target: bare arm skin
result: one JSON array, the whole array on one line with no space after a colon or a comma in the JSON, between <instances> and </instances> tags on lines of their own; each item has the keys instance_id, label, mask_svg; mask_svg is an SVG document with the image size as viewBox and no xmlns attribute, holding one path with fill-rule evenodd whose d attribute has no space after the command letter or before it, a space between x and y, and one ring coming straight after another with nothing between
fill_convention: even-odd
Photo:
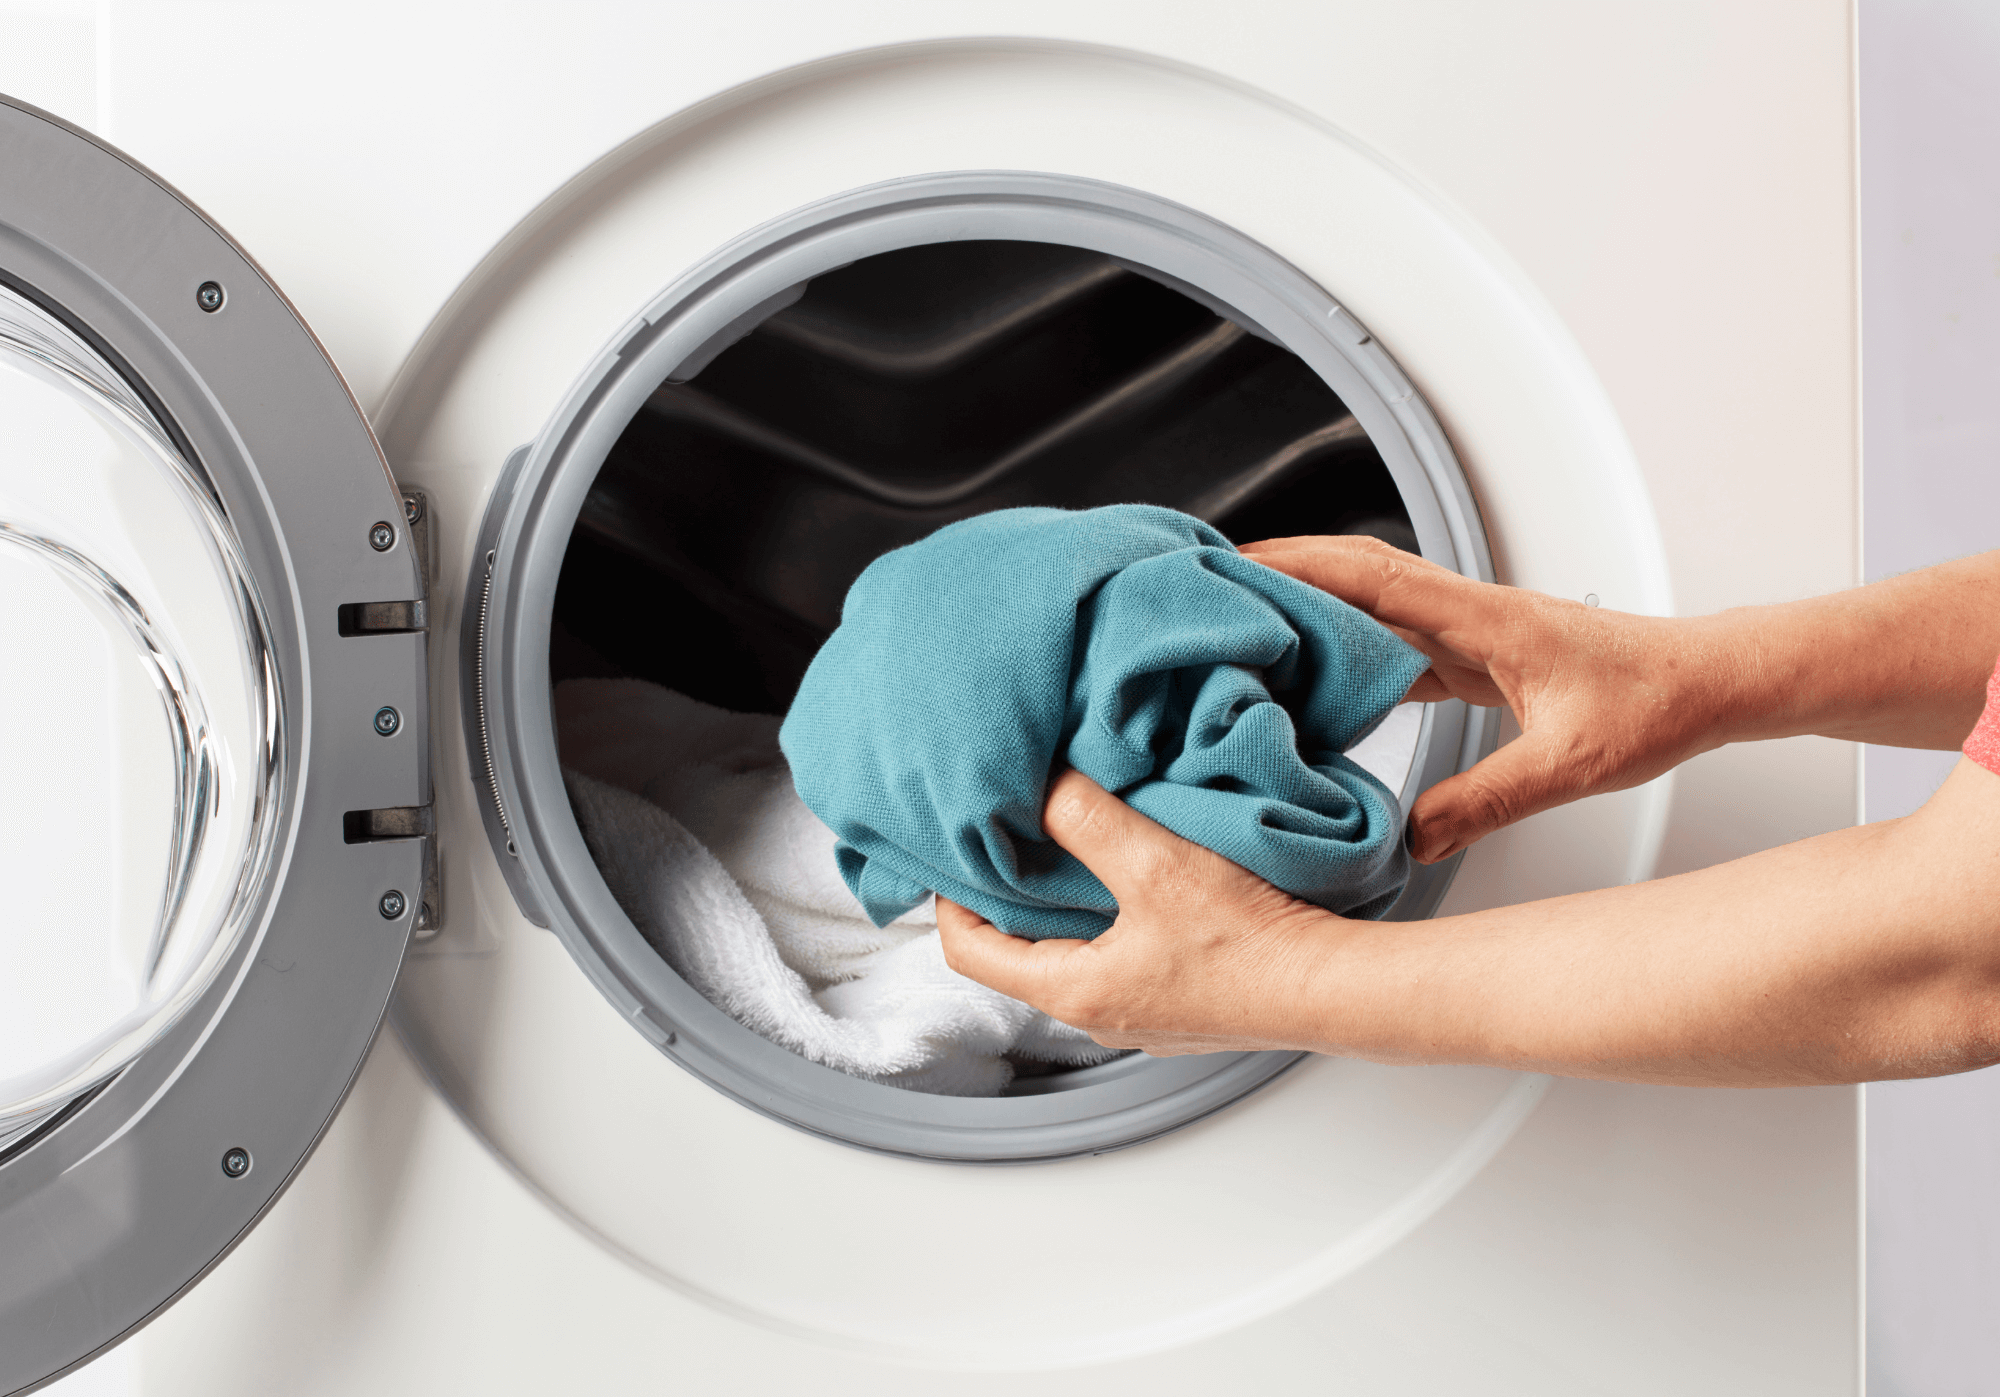
<instances>
[{"instance_id":1,"label":"bare arm skin","mask_svg":"<svg viewBox=\"0 0 2000 1397\"><path fill-rule=\"evenodd\" d=\"M1089 1031L1102 1043L1160 1054L1289 1047L1398 1063L1473 1063L1642 1082L1742 1086L1832 1083L1945 1074L2000 1062L2000 777L1964 760L1929 804L1908 818L1828 834L1679 877L1420 923L1350 922L1294 899L1223 858L1173 835L1072 771L1054 781L1043 820L1047 833L1098 873L1121 905L1117 923L1093 943L1018 941L941 898L938 922L952 967ZM1510 705L1524 735L1421 797L1411 819L1418 858L1441 859L1510 821L1588 794L1634 786L1723 743L1810 733L1894 745L1955 748L1977 721L2000 642L2000 552L1825 598L1679 621L1632 616L1469 580L1368 539L1273 540L1244 551L1365 609L1424 650L1434 663L1410 697Z\"/></svg>"},{"instance_id":2,"label":"bare arm skin","mask_svg":"<svg viewBox=\"0 0 2000 1397\"><path fill-rule=\"evenodd\" d=\"M1471 770L1427 790L1412 810L1413 852L1420 861L1437 862L1507 823L1583 796L1640 785L1696 754L1733 742L1810 733L1895 746L1955 749L1977 721L2000 642L2000 552L1980 555L1827 597L1694 618L1648 618L1471 580L1369 538L1275 539L1245 547L1256 560L1320 587L1374 616L1430 655L1434 666L1411 690L1413 700L1460 697L1475 704L1511 706L1524 733Z\"/></svg>"},{"instance_id":3,"label":"bare arm skin","mask_svg":"<svg viewBox=\"0 0 2000 1397\"><path fill-rule=\"evenodd\" d=\"M1232 863L1167 831L1073 771L1053 783L1044 827L1104 880L1121 904L1117 922L1094 942L1017 940L942 898L937 908L947 961L957 970L1087 1030L1101 1043L1162 1055L1258 1048L1302 1049L1395 1063L1473 1063L1640 1082L1746 1086L1819 1084L1945 1074L2000 1062L2000 777L1964 760L1930 804L1906 819L1839 831L1679 877L1420 923L1350 922L1292 898Z\"/></svg>"}]
</instances>

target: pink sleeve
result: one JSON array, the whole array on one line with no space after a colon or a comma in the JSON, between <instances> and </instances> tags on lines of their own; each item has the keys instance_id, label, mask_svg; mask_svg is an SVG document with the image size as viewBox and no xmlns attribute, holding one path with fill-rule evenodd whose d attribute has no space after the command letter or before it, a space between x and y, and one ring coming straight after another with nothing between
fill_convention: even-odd
<instances>
[{"instance_id":1,"label":"pink sleeve","mask_svg":"<svg viewBox=\"0 0 2000 1397\"><path fill-rule=\"evenodd\" d=\"M1988 702L1981 718L1963 746L1964 756L2000 775L2000 664L1998 664L1987 688Z\"/></svg>"}]
</instances>

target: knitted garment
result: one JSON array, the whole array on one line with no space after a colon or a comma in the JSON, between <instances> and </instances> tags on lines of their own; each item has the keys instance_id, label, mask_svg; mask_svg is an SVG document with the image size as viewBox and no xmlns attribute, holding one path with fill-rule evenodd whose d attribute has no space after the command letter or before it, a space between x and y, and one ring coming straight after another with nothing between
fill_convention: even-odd
<instances>
[{"instance_id":1,"label":"knitted garment","mask_svg":"<svg viewBox=\"0 0 2000 1397\"><path fill-rule=\"evenodd\" d=\"M1084 511L1019 508L969 518L874 561L847 594L841 624L812 662L780 734L800 796L836 834L838 869L874 923L884 925L937 891L1019 937L1091 939L1111 924L1117 904L1101 881L1042 833L1040 816L1051 772L1070 765L1171 831L1221 854L1296 896L1347 916L1380 917L1408 878L1396 796L1341 753L1376 727L1428 665L1425 658L1359 610L1241 555L1210 525L1170 509L1125 504Z\"/></svg>"}]
</instances>

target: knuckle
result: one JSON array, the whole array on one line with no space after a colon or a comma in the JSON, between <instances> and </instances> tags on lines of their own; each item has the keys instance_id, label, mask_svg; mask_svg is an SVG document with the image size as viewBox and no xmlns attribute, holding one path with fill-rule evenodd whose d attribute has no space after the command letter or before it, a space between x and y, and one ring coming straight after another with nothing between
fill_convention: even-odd
<instances>
[{"instance_id":1,"label":"knuckle","mask_svg":"<svg viewBox=\"0 0 2000 1397\"><path fill-rule=\"evenodd\" d=\"M1116 812L1110 801L1102 799L1079 799L1075 827L1079 833L1084 834L1095 842L1103 843L1115 840L1119 823Z\"/></svg>"},{"instance_id":2,"label":"knuckle","mask_svg":"<svg viewBox=\"0 0 2000 1397\"><path fill-rule=\"evenodd\" d=\"M1378 540L1370 540L1376 550L1369 561L1379 599L1386 601L1393 598L1407 602L1421 600L1425 586L1435 587L1440 581L1421 560Z\"/></svg>"},{"instance_id":3,"label":"knuckle","mask_svg":"<svg viewBox=\"0 0 2000 1397\"><path fill-rule=\"evenodd\" d=\"M1470 823L1479 828L1498 828L1514 821L1517 802L1510 788L1498 785L1489 779L1469 780L1462 796L1461 804L1472 817Z\"/></svg>"},{"instance_id":4,"label":"knuckle","mask_svg":"<svg viewBox=\"0 0 2000 1397\"><path fill-rule=\"evenodd\" d=\"M1065 780L1059 780L1049 793L1044 812L1044 828L1052 833L1089 832L1093 815L1089 803L1073 784Z\"/></svg>"},{"instance_id":5,"label":"knuckle","mask_svg":"<svg viewBox=\"0 0 2000 1397\"><path fill-rule=\"evenodd\" d=\"M1378 584L1386 588L1404 581L1408 574L1408 555L1381 540L1370 537L1356 538L1356 553L1366 564Z\"/></svg>"}]
</instances>

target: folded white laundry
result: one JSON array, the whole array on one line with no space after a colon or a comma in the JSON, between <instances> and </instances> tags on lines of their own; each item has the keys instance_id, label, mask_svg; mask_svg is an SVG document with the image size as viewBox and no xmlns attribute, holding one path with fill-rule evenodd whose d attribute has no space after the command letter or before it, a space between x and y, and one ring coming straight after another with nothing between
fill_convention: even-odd
<instances>
[{"instance_id":1,"label":"folded white laundry","mask_svg":"<svg viewBox=\"0 0 2000 1397\"><path fill-rule=\"evenodd\" d=\"M914 1090L953 1095L996 1095L1013 1076L1009 1056L1076 1067L1113 1056L1080 1032L955 973L945 964L928 904L878 930L840 879L833 857L834 835L798 800L776 739L780 718L728 712L639 680L570 680L554 691L559 747L579 825L615 898L678 974L737 1021L797 1053L836 1069Z\"/></svg>"}]
</instances>

